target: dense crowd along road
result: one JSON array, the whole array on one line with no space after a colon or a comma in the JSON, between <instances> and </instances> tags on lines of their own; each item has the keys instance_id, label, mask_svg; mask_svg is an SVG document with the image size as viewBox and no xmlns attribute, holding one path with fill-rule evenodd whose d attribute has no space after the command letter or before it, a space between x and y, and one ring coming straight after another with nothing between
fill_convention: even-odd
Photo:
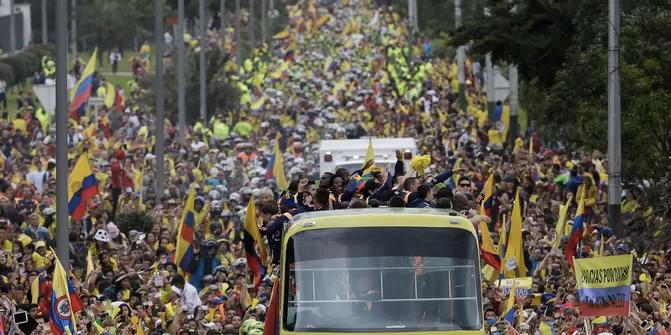
<instances>
[{"instance_id":1,"label":"dense crowd along road","mask_svg":"<svg viewBox=\"0 0 671 335\"><path fill-rule=\"evenodd\" d=\"M96 89L94 95L113 94L120 97L100 109L73 113L68 133L70 168L69 192L71 272L66 273L55 258L55 150L53 121L32 94L20 98L21 112L15 119L0 121L0 192L0 300L2 327L36 328L32 334L79 332L83 334L261 334L278 316L270 294L280 275L283 226L299 213L364 208L435 208L455 211L468 218L480 238L484 331L494 334L663 334L667 332L670 273L666 249L635 250L635 236L615 236L607 221L606 157L600 153L568 152L562 144L544 143L531 122L523 132L509 137L510 113L507 101L497 105L494 120L487 117L482 67L476 58L466 60L466 110L458 108L457 66L453 60L433 57L431 42L425 39L408 46L406 23L396 12L359 1L341 1L322 6L311 0L287 7L290 19L286 28L237 67L232 56L218 74L240 89L242 108L234 114L213 116L207 129L200 122L188 128L182 146L174 120L166 121L166 191L155 202L155 118L144 104L147 91L132 82L124 90ZM634 254L633 265L626 265L628 316L583 316L580 295L573 264L575 260ZM643 187L627 190L622 208L626 224L654 216L643 200ZM336 157L334 151L319 150L323 140L364 140L359 152ZM220 47L230 55L236 54L230 36L223 45L217 31L211 30L205 42L208 47ZM329 171L319 171L325 157L346 160ZM82 78L94 74L79 63L72 74ZM428 270L430 258L411 265L415 272ZM398 139L411 138L410 144L382 148ZM142 77L142 59L135 59L132 71ZM512 287L497 279L519 278ZM110 87L96 76L95 87Z\"/></svg>"}]
</instances>

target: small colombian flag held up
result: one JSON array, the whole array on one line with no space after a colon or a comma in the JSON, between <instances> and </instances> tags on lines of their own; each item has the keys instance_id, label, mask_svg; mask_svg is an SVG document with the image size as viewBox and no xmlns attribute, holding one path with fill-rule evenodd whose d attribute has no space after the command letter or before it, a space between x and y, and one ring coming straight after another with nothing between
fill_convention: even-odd
<instances>
[{"instance_id":1,"label":"small colombian flag held up","mask_svg":"<svg viewBox=\"0 0 671 335\"><path fill-rule=\"evenodd\" d=\"M256 220L256 214L253 194L248 204L244 221L244 235L243 239L245 255L247 260L248 265L254 274L254 282L253 284L255 289L257 289L266 273L267 260L268 256L265 246L260 234ZM260 252L257 253L257 247Z\"/></svg>"},{"instance_id":2,"label":"small colombian flag held up","mask_svg":"<svg viewBox=\"0 0 671 335\"><path fill-rule=\"evenodd\" d=\"M70 97L71 99L69 116L74 119L78 120L82 114L81 110L90 97L92 92L94 73L96 69L97 49L95 49L89 59L80 79L70 92Z\"/></svg>"},{"instance_id":3,"label":"small colombian flag held up","mask_svg":"<svg viewBox=\"0 0 671 335\"><path fill-rule=\"evenodd\" d=\"M195 238L195 210L194 206L195 198L195 188L192 186L187 196L178 232L175 257L175 263L180 269L186 273L188 273L189 264L190 264L194 257L193 245Z\"/></svg>"},{"instance_id":4,"label":"small colombian flag held up","mask_svg":"<svg viewBox=\"0 0 671 335\"><path fill-rule=\"evenodd\" d=\"M68 206L68 211L73 220L80 220L86 212L88 200L92 198L99 193L96 179L91 167L87 154L83 153L79 158L73 169L73 170L68 179L68 197L69 201Z\"/></svg>"}]
</instances>

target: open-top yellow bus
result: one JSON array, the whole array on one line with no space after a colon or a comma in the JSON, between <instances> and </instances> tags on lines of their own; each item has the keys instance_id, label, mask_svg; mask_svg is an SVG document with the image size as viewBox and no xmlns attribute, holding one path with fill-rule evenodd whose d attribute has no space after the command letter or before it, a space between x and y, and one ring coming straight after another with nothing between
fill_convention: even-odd
<instances>
[{"instance_id":1,"label":"open-top yellow bus","mask_svg":"<svg viewBox=\"0 0 671 335\"><path fill-rule=\"evenodd\" d=\"M283 240L279 326L280 334L323 333L375 334L386 333L484 334L481 296L479 255L477 235L469 220L451 211L428 209L389 208L324 211L299 214L286 226Z\"/></svg>"}]
</instances>

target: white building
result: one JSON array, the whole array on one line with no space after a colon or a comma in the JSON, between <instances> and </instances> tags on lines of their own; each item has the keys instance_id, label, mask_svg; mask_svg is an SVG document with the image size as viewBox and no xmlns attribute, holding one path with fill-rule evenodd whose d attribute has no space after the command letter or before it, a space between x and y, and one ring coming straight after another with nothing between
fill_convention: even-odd
<instances>
[{"instance_id":1,"label":"white building","mask_svg":"<svg viewBox=\"0 0 671 335\"><path fill-rule=\"evenodd\" d=\"M18 50L27 46L32 39L31 4L14 4L15 22L21 22L21 30L17 29L16 44L17 42L16 49ZM10 0L0 0L0 19L4 23L9 21L10 7ZM1 35L0 39L9 41L8 30L6 30L8 34L0 34ZM1 30L5 31L4 24ZM7 46L10 43L6 42ZM7 23L7 28L9 27L8 23Z\"/></svg>"}]
</instances>

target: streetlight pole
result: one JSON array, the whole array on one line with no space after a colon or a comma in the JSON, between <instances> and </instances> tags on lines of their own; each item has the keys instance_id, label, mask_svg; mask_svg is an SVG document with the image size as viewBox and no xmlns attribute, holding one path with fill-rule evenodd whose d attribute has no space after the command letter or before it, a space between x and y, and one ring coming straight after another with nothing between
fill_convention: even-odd
<instances>
[{"instance_id":1,"label":"streetlight pole","mask_svg":"<svg viewBox=\"0 0 671 335\"><path fill-rule=\"evenodd\" d=\"M250 49L253 54L253 52L256 46L255 35L255 29L254 24L255 26L254 13L255 11L254 6L255 0L248 0L249 8L249 12L248 29L249 39Z\"/></svg>"},{"instance_id":2,"label":"streetlight pole","mask_svg":"<svg viewBox=\"0 0 671 335\"><path fill-rule=\"evenodd\" d=\"M269 19L269 29L271 41L272 44L272 36L274 36L274 26L273 22L276 17L276 15L274 5L274 0L269 0L269 14L270 12Z\"/></svg>"},{"instance_id":3,"label":"streetlight pole","mask_svg":"<svg viewBox=\"0 0 671 335\"><path fill-rule=\"evenodd\" d=\"M467 103L466 105L465 82L465 71L464 67L465 59L465 46L462 45L457 48L457 61L458 69L457 74L459 86L459 92L458 99L460 107L463 111L466 111ZM462 21L461 4L461 0L455 0L455 25L457 29L461 27Z\"/></svg>"},{"instance_id":4,"label":"streetlight pole","mask_svg":"<svg viewBox=\"0 0 671 335\"><path fill-rule=\"evenodd\" d=\"M78 56L77 41L76 20L76 0L72 0L71 5L72 3L72 10L71 31L71 50L73 58L74 59L76 60Z\"/></svg>"},{"instance_id":5,"label":"streetlight pole","mask_svg":"<svg viewBox=\"0 0 671 335\"><path fill-rule=\"evenodd\" d=\"M10 44L9 53L12 54L16 51L16 40L15 19L14 0L9 0L9 6L10 10L9 19L9 40Z\"/></svg>"},{"instance_id":6,"label":"streetlight pole","mask_svg":"<svg viewBox=\"0 0 671 335\"><path fill-rule=\"evenodd\" d=\"M159 204L164 194L164 147L165 143L164 130L164 94L163 71L163 5L162 0L155 0L155 25L154 29L155 33L155 88L156 137L155 155L156 159L156 203Z\"/></svg>"},{"instance_id":7,"label":"streetlight pole","mask_svg":"<svg viewBox=\"0 0 671 335\"><path fill-rule=\"evenodd\" d=\"M519 102L518 95L518 85L519 87L518 70L517 65L513 63L509 65L509 85L510 89L509 100L510 113L509 126L508 136L511 144L514 144L519 132L518 111ZM513 6L511 10L512 14L517 12L517 6Z\"/></svg>"},{"instance_id":8,"label":"streetlight pole","mask_svg":"<svg viewBox=\"0 0 671 335\"><path fill-rule=\"evenodd\" d=\"M608 213L609 223L619 237L624 233L621 221L621 155L620 110L620 72L619 65L620 7L619 0L609 0L609 38L608 61L608 176Z\"/></svg>"},{"instance_id":9,"label":"streetlight pole","mask_svg":"<svg viewBox=\"0 0 671 335\"><path fill-rule=\"evenodd\" d=\"M515 139L516 139L519 132L518 119L518 107L519 103L518 94L518 70L516 64L509 64L509 84L510 88L509 99L510 114L509 125L508 138L510 141L509 143L514 143Z\"/></svg>"},{"instance_id":10,"label":"streetlight pole","mask_svg":"<svg viewBox=\"0 0 671 335\"><path fill-rule=\"evenodd\" d=\"M222 40L225 44L226 38L226 0L220 0L220 32L222 39Z\"/></svg>"},{"instance_id":11,"label":"streetlight pole","mask_svg":"<svg viewBox=\"0 0 671 335\"><path fill-rule=\"evenodd\" d=\"M68 163L67 140L68 118L67 63L67 24L68 20L67 5L67 0L56 0L56 9L55 13L56 19L56 60L56 143L56 192L59 196L56 199L56 229L57 255L67 273L70 265L69 258L68 200L67 196L68 192Z\"/></svg>"},{"instance_id":12,"label":"streetlight pole","mask_svg":"<svg viewBox=\"0 0 671 335\"><path fill-rule=\"evenodd\" d=\"M408 0L408 44L410 47L410 57L412 57L412 46L414 42L414 32L415 28L414 23L414 7L413 2L416 0Z\"/></svg>"},{"instance_id":13,"label":"streetlight pole","mask_svg":"<svg viewBox=\"0 0 671 335\"><path fill-rule=\"evenodd\" d=\"M235 15L236 19L235 24L235 40L236 62L239 70L241 63L241 31L240 8L240 0L235 0Z\"/></svg>"},{"instance_id":14,"label":"streetlight pole","mask_svg":"<svg viewBox=\"0 0 671 335\"><path fill-rule=\"evenodd\" d=\"M266 1L268 0L261 0L261 24L262 44L267 42L267 6Z\"/></svg>"},{"instance_id":15,"label":"streetlight pole","mask_svg":"<svg viewBox=\"0 0 671 335\"><path fill-rule=\"evenodd\" d=\"M205 0L199 0L199 15L200 19L199 30L200 40L199 44L200 46L199 59L200 67L199 65L200 88L200 114L204 126L207 127L207 88L206 75L207 77L206 68L207 65L206 60L206 54L207 46L205 33L206 29L205 4Z\"/></svg>"},{"instance_id":16,"label":"streetlight pole","mask_svg":"<svg viewBox=\"0 0 671 335\"><path fill-rule=\"evenodd\" d=\"M186 119L185 84L185 62L186 55L184 43L184 28L185 24L184 15L184 0L178 0L178 15L177 36L176 40L177 46L177 72L178 90L177 88L178 96L178 122L179 140L182 145L185 145Z\"/></svg>"},{"instance_id":17,"label":"streetlight pole","mask_svg":"<svg viewBox=\"0 0 671 335\"><path fill-rule=\"evenodd\" d=\"M487 75L486 80L486 88L487 106L488 116L490 120L493 120L495 116L495 81L495 77L493 64L491 58L491 51L485 55L485 71Z\"/></svg>"},{"instance_id":18,"label":"streetlight pole","mask_svg":"<svg viewBox=\"0 0 671 335\"><path fill-rule=\"evenodd\" d=\"M41 0L41 17L42 25L41 23L42 37L42 41L43 45L48 43L48 39L47 18L47 4L46 0Z\"/></svg>"}]
</instances>

